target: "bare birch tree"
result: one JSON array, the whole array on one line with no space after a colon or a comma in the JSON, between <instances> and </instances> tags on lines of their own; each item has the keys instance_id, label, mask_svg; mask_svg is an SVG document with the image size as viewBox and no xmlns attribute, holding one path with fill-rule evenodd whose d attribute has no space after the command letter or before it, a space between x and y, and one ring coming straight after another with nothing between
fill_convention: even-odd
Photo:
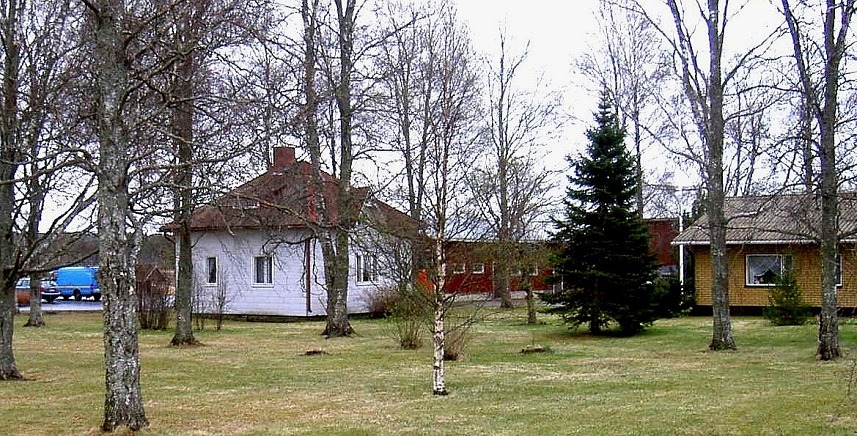
<instances>
[{"instance_id":1,"label":"bare birch tree","mask_svg":"<svg viewBox=\"0 0 857 436\"><path fill-rule=\"evenodd\" d=\"M158 155L164 162L153 161L151 165L164 167L160 179L153 180L150 187L158 190L168 186L172 205L159 205L174 221L168 227L176 239L176 329L171 345L197 345L192 326L193 272L190 219L194 206L222 190L218 185L230 176L223 171L223 167L250 147L243 141L232 141L231 130L246 132L247 120L238 115L244 109L260 107L264 102L247 99L245 93L221 89L235 75L234 70L244 71L245 62L232 56L230 52L240 52L249 49L256 36L265 33L268 20L268 1L251 3L234 0L163 0L154 4L157 17L147 29L150 63L156 67L147 71L149 87L155 87L165 109L156 115L161 121L153 129L161 137L158 143L167 144ZM153 213L154 204L140 214Z\"/></svg>"},{"instance_id":2,"label":"bare birch tree","mask_svg":"<svg viewBox=\"0 0 857 436\"><path fill-rule=\"evenodd\" d=\"M796 69L800 80L800 89L809 112L818 124L819 138L816 144L819 161L819 179L817 187L821 202L821 215L820 236L822 305L819 325L817 355L820 360L833 360L841 356L837 309L837 294L835 274L839 235L839 173L837 167L837 152L836 134L839 122L838 109L840 104L838 92L842 79L843 65L850 42L851 34L850 22L857 10L857 5L854 0L839 1L827 0L821 5L808 5L801 1L797 8L788 0L782 0L782 10L791 38ZM822 23L811 22L811 16L822 16Z\"/></svg>"},{"instance_id":3,"label":"bare birch tree","mask_svg":"<svg viewBox=\"0 0 857 436\"><path fill-rule=\"evenodd\" d=\"M166 79L167 101L170 107L170 137L172 141L175 164L172 171L173 215L177 245L176 330L171 345L195 345L199 343L193 335L192 320L193 276L192 245L190 235L190 216L199 199L194 193L194 172L201 166L209 165L213 162L227 161L239 151L234 146L218 147L220 152L208 157L201 149L205 145L205 134L211 135L210 129L211 123L200 123L200 111L210 118L217 118L206 101L210 99L202 85L213 80L203 80L207 72L210 76L209 60L217 50L225 46L238 45L246 38L245 34L259 31L257 20L250 17L251 10L246 10L244 2L225 0L181 1L171 5L163 14L170 19L166 32L169 43L166 56L173 59ZM263 10L265 1L253 6Z\"/></svg>"},{"instance_id":4,"label":"bare birch tree","mask_svg":"<svg viewBox=\"0 0 857 436\"><path fill-rule=\"evenodd\" d=\"M355 176L354 163L360 156L366 156L372 152L371 122L367 110L372 98L375 80L364 70L385 38L370 34L370 26L359 23L359 14L366 4L355 0L334 0L331 8L325 8L317 1L301 2L301 15L303 23L302 55L303 59L302 80L303 100L300 118L313 171L312 214L316 220L312 228L321 245L327 299L327 322L323 334L329 337L349 336L353 331L348 318L348 293L351 232L358 219L361 206L355 196L352 186ZM322 180L322 168L327 164L334 179L328 181ZM318 92L327 89L329 98ZM332 193L329 200L325 200L326 193ZM317 80L317 76L324 77L324 82Z\"/></svg>"},{"instance_id":5,"label":"bare birch tree","mask_svg":"<svg viewBox=\"0 0 857 436\"><path fill-rule=\"evenodd\" d=\"M199 46L211 1L186 2L178 6L179 13L172 32L173 44L177 59L173 68L170 87L170 102L172 106L171 126L176 162L173 191L174 220L178 228L176 232L176 329L170 345L195 345L199 343L193 335L192 320L193 274L192 248L190 232L190 219L194 206L192 193L194 148L194 115L196 111L194 99L195 91L194 82L197 71Z\"/></svg>"},{"instance_id":6,"label":"bare birch tree","mask_svg":"<svg viewBox=\"0 0 857 436\"><path fill-rule=\"evenodd\" d=\"M494 286L504 308L512 308L511 277L517 265L522 239L534 237L539 218L544 218L551 182L551 171L544 167L543 148L552 138L552 132L559 132L562 122L558 112L561 104L558 91L548 89L551 85L540 80L528 85L522 84L522 68L528 56L528 46L516 55L508 46L507 33L501 30L499 58L491 64L487 85L490 112L487 118L487 134L490 145L490 156L477 172L472 185L483 216L496 241L497 256L494 265Z\"/></svg>"},{"instance_id":7,"label":"bare birch tree","mask_svg":"<svg viewBox=\"0 0 857 436\"><path fill-rule=\"evenodd\" d=\"M396 185L400 187L410 216L424 225L422 238L415 242L408 270L425 269L428 280L414 287L428 286L427 295L417 295L421 307L425 296L433 346L432 391L434 395L446 395L444 357L450 328L445 317L455 297L449 291L445 246L450 239L472 236L474 231L469 224L474 221L475 215L469 204L467 176L482 151L479 140L484 133L481 124L483 120L479 100L481 90L477 66L478 57L472 48L468 33L459 20L455 8L444 2L420 8L403 6L391 7L386 11L386 32L392 35L390 44L384 48L378 64L383 73L386 107L383 111L390 135L390 148L396 152L403 168L402 174ZM411 277L411 281L418 282L418 277ZM430 241L427 247L422 241Z\"/></svg>"},{"instance_id":8,"label":"bare birch tree","mask_svg":"<svg viewBox=\"0 0 857 436\"><path fill-rule=\"evenodd\" d=\"M675 23L676 38L673 44L679 60L683 89L705 148L705 182L707 194L707 208L711 255L712 285L713 333L709 348L713 350L737 349L732 333L728 294L728 263L726 249L726 219L724 213L723 154L724 126L723 113L724 81L722 71L722 52L726 26L725 16L728 11L721 12L719 0L708 0L707 8L700 7L699 11L707 30L708 40L708 68L700 66L702 59L698 58L685 19L685 13L674 0L667 1Z\"/></svg>"},{"instance_id":9,"label":"bare birch tree","mask_svg":"<svg viewBox=\"0 0 857 436\"><path fill-rule=\"evenodd\" d=\"M451 305L451 296L447 294L447 265L444 246L450 239L468 230L464 219L467 208L464 204L467 200L459 194L466 186L466 174L473 162L477 136L482 133L477 129L480 113L476 103L479 91L474 62L474 56L467 33L453 13L442 17L442 26L436 29L434 35L437 46L435 62L437 68L431 80L437 93L429 114L432 133L426 152L428 187L425 193L426 209L425 220L434 243L430 278L434 284L433 295L433 327L432 331L433 355L432 388L433 395L446 395L444 360L446 337L445 316Z\"/></svg>"}]
</instances>

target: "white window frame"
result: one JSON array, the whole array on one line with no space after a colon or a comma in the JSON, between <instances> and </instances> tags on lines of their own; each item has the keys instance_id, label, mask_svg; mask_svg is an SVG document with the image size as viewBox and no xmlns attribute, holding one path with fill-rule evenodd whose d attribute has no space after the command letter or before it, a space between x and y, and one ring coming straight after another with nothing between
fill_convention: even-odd
<instances>
[{"instance_id":1,"label":"white window frame","mask_svg":"<svg viewBox=\"0 0 857 436\"><path fill-rule=\"evenodd\" d=\"M471 273L474 274L484 274L485 272L485 264L481 262L471 263Z\"/></svg>"},{"instance_id":2,"label":"white window frame","mask_svg":"<svg viewBox=\"0 0 857 436\"><path fill-rule=\"evenodd\" d=\"M466 271L465 264L462 262L458 263L452 263L451 265L451 269L453 274L464 274Z\"/></svg>"},{"instance_id":3,"label":"white window frame","mask_svg":"<svg viewBox=\"0 0 857 436\"><path fill-rule=\"evenodd\" d=\"M533 265L529 267L529 274L531 277L535 277L539 276L539 269L537 265Z\"/></svg>"},{"instance_id":4,"label":"white window frame","mask_svg":"<svg viewBox=\"0 0 857 436\"><path fill-rule=\"evenodd\" d=\"M212 286L217 285L219 281L219 277L218 258L215 256L206 257L205 269L206 275L206 279L205 284ZM214 268L212 272L212 260Z\"/></svg>"},{"instance_id":5,"label":"white window frame","mask_svg":"<svg viewBox=\"0 0 857 436\"><path fill-rule=\"evenodd\" d=\"M356 274L356 283L376 283L379 278L379 263L377 255L360 252L356 253L356 266L355 270ZM369 264L369 266L367 270L367 260Z\"/></svg>"},{"instance_id":6,"label":"white window frame","mask_svg":"<svg viewBox=\"0 0 857 436\"><path fill-rule=\"evenodd\" d=\"M273 286L273 257L263 255L261 256L254 256L253 261L253 267L252 274L254 286ZM264 262L262 265L263 271L260 271L264 277L259 278L260 268L259 261Z\"/></svg>"},{"instance_id":7,"label":"white window frame","mask_svg":"<svg viewBox=\"0 0 857 436\"><path fill-rule=\"evenodd\" d=\"M775 257L779 259L779 276L782 276L793 264L792 255L769 253L754 253L745 255L745 286L750 287L771 287L776 286L776 283L757 283L754 278L751 277L750 259L756 257L760 258L763 257Z\"/></svg>"}]
</instances>

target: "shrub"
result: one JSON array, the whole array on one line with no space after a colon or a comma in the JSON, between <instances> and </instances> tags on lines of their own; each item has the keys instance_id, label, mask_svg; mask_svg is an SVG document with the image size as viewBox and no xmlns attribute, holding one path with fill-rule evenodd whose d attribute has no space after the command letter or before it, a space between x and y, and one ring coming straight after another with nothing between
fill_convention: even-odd
<instances>
[{"instance_id":1,"label":"shrub","mask_svg":"<svg viewBox=\"0 0 857 436\"><path fill-rule=\"evenodd\" d=\"M137 311L140 328L151 330L166 330L168 327L173 297L169 292L168 287L159 285L151 282L143 282L138 284L137 294L138 298L138 304Z\"/></svg>"},{"instance_id":2,"label":"shrub","mask_svg":"<svg viewBox=\"0 0 857 436\"><path fill-rule=\"evenodd\" d=\"M427 301L424 295L418 293L411 289L405 287L400 289L390 288L378 289L367 296L367 304L371 318L386 317L389 321L388 328L385 329L386 334L394 339L399 346L404 349L417 349L421 347L424 332L427 321Z\"/></svg>"},{"instance_id":3,"label":"shrub","mask_svg":"<svg viewBox=\"0 0 857 436\"><path fill-rule=\"evenodd\" d=\"M367 293L365 299L369 317L373 319L388 317L393 311L396 304L400 299L399 293L395 289L389 288L378 288Z\"/></svg>"},{"instance_id":4,"label":"shrub","mask_svg":"<svg viewBox=\"0 0 857 436\"><path fill-rule=\"evenodd\" d=\"M656 278L653 283L654 289L655 310L658 318L670 318L678 316L690 310L695 304L695 300L693 290L693 286L682 286L680 278L678 274L672 274Z\"/></svg>"},{"instance_id":5,"label":"shrub","mask_svg":"<svg viewBox=\"0 0 857 436\"><path fill-rule=\"evenodd\" d=\"M804 302L801 291L796 279L796 274L789 272L781 276L774 287L769 289L769 306L765 307L763 314L765 318L775 325L801 325L805 323L811 315L809 306Z\"/></svg>"},{"instance_id":6,"label":"shrub","mask_svg":"<svg viewBox=\"0 0 857 436\"><path fill-rule=\"evenodd\" d=\"M427 317L426 307L423 298L413 294L400 295L391 309L390 317L394 327L395 336L400 346L404 349L419 349L422 345L422 339Z\"/></svg>"}]
</instances>

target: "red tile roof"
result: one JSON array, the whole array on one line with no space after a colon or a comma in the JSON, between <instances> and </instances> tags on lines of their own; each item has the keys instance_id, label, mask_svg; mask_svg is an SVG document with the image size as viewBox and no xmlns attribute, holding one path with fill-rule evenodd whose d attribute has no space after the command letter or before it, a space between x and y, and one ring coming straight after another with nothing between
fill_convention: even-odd
<instances>
[{"instance_id":1,"label":"red tile roof","mask_svg":"<svg viewBox=\"0 0 857 436\"><path fill-rule=\"evenodd\" d=\"M276 162L273 168L222 196L210 204L199 207L193 213L190 220L191 231L304 228L319 222L313 208L313 197L312 167L308 162L291 160L287 162ZM370 209L380 211L374 219L399 230L415 230L418 226L413 219L389 205L373 198L369 189L351 187L355 211L365 211L367 203L376 206ZM336 201L336 179L322 170L321 175L325 203L329 206L333 222L337 217L340 207ZM175 222L163 227L168 230L175 229Z\"/></svg>"}]
</instances>

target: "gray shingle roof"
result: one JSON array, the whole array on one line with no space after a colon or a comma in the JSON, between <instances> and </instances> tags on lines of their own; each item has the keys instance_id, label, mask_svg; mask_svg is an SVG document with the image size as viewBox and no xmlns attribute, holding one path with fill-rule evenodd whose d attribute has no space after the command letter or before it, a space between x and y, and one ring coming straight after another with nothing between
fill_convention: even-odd
<instances>
[{"instance_id":1,"label":"gray shingle roof","mask_svg":"<svg viewBox=\"0 0 857 436\"><path fill-rule=\"evenodd\" d=\"M765 196L731 197L725 199L724 210L727 221L726 244L808 244L817 242L820 234L821 201L819 195L811 194L784 194ZM839 194L839 218L840 240L844 242L857 242L857 192L844 192ZM709 245L709 237L707 215L704 215L672 241L674 245Z\"/></svg>"}]
</instances>

